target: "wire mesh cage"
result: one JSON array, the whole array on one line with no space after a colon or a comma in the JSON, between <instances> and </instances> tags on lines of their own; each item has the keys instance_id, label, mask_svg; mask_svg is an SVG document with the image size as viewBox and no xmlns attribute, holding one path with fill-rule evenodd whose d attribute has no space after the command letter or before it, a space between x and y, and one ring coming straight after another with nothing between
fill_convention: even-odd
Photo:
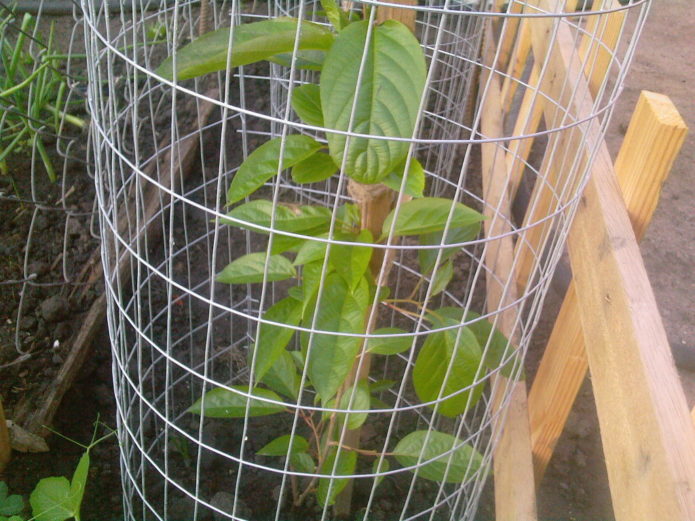
<instances>
[{"instance_id":1,"label":"wire mesh cage","mask_svg":"<svg viewBox=\"0 0 695 521\"><path fill-rule=\"evenodd\" d=\"M42 392L40 384L25 386L22 393L9 391L17 373L30 371L22 363L32 358L44 361L45 380L57 372L66 353L65 340L71 335L71 327L65 322L70 298L75 302L75 312L88 304L87 300L73 298L80 290L78 283L83 275L85 261L98 246L98 230L92 181L84 174L87 157L86 76L83 53L84 35L78 8L74 5L74 15L81 22L75 23L72 14L57 21L47 20L38 5L33 9L15 2L2 2L0 6L0 31L2 35L0 78L0 208L5 217L0 228L0 257L1 263L0 310L6 319L0 327L0 367L4 372L3 393L17 423L24 424L32 414L35 404L31 397ZM40 306L47 301L44 314Z\"/></svg>"},{"instance_id":2,"label":"wire mesh cage","mask_svg":"<svg viewBox=\"0 0 695 521\"><path fill-rule=\"evenodd\" d=\"M407 5L379 2L324 2L239 3L151 2L114 13L100 3L82 1L89 63L94 158L118 412L125 509L128 519L474 519L513 386L523 375L523 360L584 182L624 77L649 4L594 1L592 6L556 0L427 2ZM576 82L558 78L552 64L561 57L579 72ZM505 109L492 123L488 117L494 102Z\"/></svg>"}]
</instances>

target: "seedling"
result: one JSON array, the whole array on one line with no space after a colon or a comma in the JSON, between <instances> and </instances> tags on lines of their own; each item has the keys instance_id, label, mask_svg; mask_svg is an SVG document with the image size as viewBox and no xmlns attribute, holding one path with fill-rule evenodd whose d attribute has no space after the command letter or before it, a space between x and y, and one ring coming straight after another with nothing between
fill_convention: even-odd
<instances>
[{"instance_id":1,"label":"seedling","mask_svg":"<svg viewBox=\"0 0 695 521\"><path fill-rule=\"evenodd\" d=\"M433 310L413 297L405 299L390 298L390 288L384 284L392 261L383 252L400 237L413 237L425 248L417 250L420 271L429 282L426 301L445 290L453 276L453 258L463 244L479 235L482 214L448 198L424 197L426 178L422 165L411 155L408 140L415 133L426 81L426 60L420 44L407 27L393 20L375 26L367 20L352 20L331 2L323 1L324 12L334 28L290 18L279 18L233 27L231 56L227 56L230 28L208 33L177 52L176 74L170 57L155 72L170 79L182 80L225 68L267 60L320 71L320 83L294 87L291 96L292 107L303 123L323 132L323 140L292 133L267 141L252 152L234 175L225 200L231 209L222 223L270 235L265 251L243 255L223 268L216 280L226 284L254 284L294 280L284 297L264 311L249 352L250 384L211 389L188 410L210 418L242 418L297 413L303 424L296 432L281 435L259 450L259 455L280 459L285 469L314 476L301 480L293 473L291 483L294 505L299 505L313 492L321 505L333 505L350 480L331 476L354 476L358 458L372 459L374 474L388 471L392 459L421 478L437 482L462 483L482 466L482 455L455 436L434 430L417 430L402 437L391 449L358 447L359 430L375 409L390 408L375 396L390 385L369 376L371 357L396 355L417 350L411 380L417 397L439 414L453 419L476 404L484 390L480 381L486 370L498 367L510 342L475 313L447 307ZM341 172L354 192L402 194L408 198L377 222L370 218L369 201L322 206L287 204L257 197L257 191L285 172L298 186L319 183ZM378 328L377 308L393 308L405 315L427 318L418 328L434 332L420 336L396 327ZM296 408L296 403L319 407L321 412Z\"/></svg>"},{"instance_id":2,"label":"seedling","mask_svg":"<svg viewBox=\"0 0 695 521\"><path fill-rule=\"evenodd\" d=\"M6 159L12 155L33 147L38 152L50 181L56 181L57 175L52 160L45 144L48 135L58 135L62 121L78 129L84 128L86 124L84 120L62 110L67 92L67 80L60 67L67 57L58 53L54 46L54 29L52 24L47 41L35 31L36 18L26 13L20 21L12 10L5 7L8 13L0 21L0 60L3 72L0 76L0 173L7 174ZM29 52L30 40L34 45L33 51Z\"/></svg>"}]
</instances>

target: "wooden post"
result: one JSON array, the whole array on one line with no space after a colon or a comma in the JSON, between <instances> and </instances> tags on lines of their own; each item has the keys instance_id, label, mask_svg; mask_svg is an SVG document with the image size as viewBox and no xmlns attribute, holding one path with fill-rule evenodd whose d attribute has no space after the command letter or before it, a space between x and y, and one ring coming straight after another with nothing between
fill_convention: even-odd
<instances>
[{"instance_id":1,"label":"wooden post","mask_svg":"<svg viewBox=\"0 0 695 521\"><path fill-rule=\"evenodd\" d=\"M684 141L687 129L677 110L666 96L643 91L634 112L624 141L615 164L615 171L637 240L641 240L658 202L661 188ZM588 368L575 285L571 283L556 321L530 392L528 401L536 483L539 485Z\"/></svg>"},{"instance_id":2,"label":"wooden post","mask_svg":"<svg viewBox=\"0 0 695 521\"><path fill-rule=\"evenodd\" d=\"M599 141L601 130L599 122L590 119L581 125L583 131L570 146L585 146L584 142L598 142L591 178L577 213L569 240L570 256L578 298L582 303L580 310L615 514L617 521L695 520L695 433L665 333L628 217L605 142ZM556 47L550 56L549 67L559 82L573 85L574 95L566 106L573 117L585 119L593 110L588 84L574 48L574 37L567 27L559 26ZM534 53L546 56L548 21L538 18L532 25ZM551 0L528 0L547 10L552 10Z\"/></svg>"},{"instance_id":3,"label":"wooden post","mask_svg":"<svg viewBox=\"0 0 695 521\"><path fill-rule=\"evenodd\" d=\"M3 472L10 460L11 456L11 445L8 431L1 396L0 398L0 473Z\"/></svg>"},{"instance_id":4,"label":"wooden post","mask_svg":"<svg viewBox=\"0 0 695 521\"><path fill-rule=\"evenodd\" d=\"M533 521L537 520L535 489L533 482L533 469L530 447L530 431L527 411L525 382L513 382L498 374L492 381L493 396L492 401L494 410L499 408L507 392L511 394L507 416L495 411L498 420L493 427L493 438L499 439L494 454L495 498L496 521ZM488 311L511 305L517 298L513 269L514 244L509 234L511 207L507 186L508 176L503 147L494 143L483 143L482 151L483 198L486 202L484 227L486 238L497 237L486 244L484 258L487 268L487 303ZM481 128L484 135L490 137L501 137L503 133L501 95L499 80L485 69L481 77L481 90L484 94L481 121ZM500 315L497 328L514 343L518 343L515 333L518 310L514 305ZM488 64L493 57L488 53Z\"/></svg>"}]
</instances>

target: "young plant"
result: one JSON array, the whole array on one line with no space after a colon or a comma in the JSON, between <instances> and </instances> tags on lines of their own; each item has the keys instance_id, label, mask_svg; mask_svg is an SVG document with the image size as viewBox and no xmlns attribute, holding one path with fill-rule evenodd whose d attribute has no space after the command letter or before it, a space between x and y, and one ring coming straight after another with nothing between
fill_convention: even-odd
<instances>
[{"instance_id":1,"label":"young plant","mask_svg":"<svg viewBox=\"0 0 695 521\"><path fill-rule=\"evenodd\" d=\"M71 519L80 521L80 512L89 475L90 461L90 451L95 445L114 434L111 432L100 438L96 439L98 422L91 441L88 446L72 441L85 449L70 480L62 476L49 477L40 480L30 495L29 501L32 511L32 517L26 521L65 521ZM21 515L24 510L24 499L18 495L9 495L6 483L0 481L0 521L25 521L25 517Z\"/></svg>"},{"instance_id":2,"label":"young plant","mask_svg":"<svg viewBox=\"0 0 695 521\"><path fill-rule=\"evenodd\" d=\"M497 367L510 343L476 314L451 307L424 311L432 330L418 347L412 333L395 327L377 328L373 308L387 307L418 317L426 306L417 300L389 298L390 288L382 286L391 261L379 246L403 237L415 237L422 246L450 246L418 250L419 271L430 280L429 299L445 289L453 277L453 259L461 244L478 236L483 215L465 205L443 198L425 197L425 171L411 154L408 140L415 130L426 77L426 62L421 46L408 28L395 20L372 26L368 20L351 20L331 2L322 2L333 28L288 18L273 19L208 33L177 52L176 77L181 80L227 67L230 30L234 31L230 62L236 66L263 60L286 62L296 43L299 51L293 64L321 71L319 84L304 84L292 90L291 105L301 121L324 131L323 140L293 133L267 141L252 152L236 172L226 196L229 210L224 224L270 235L265 251L243 255L223 268L216 280L228 284L253 284L292 280L286 296L264 311L249 353L250 384L212 389L190 407L189 412L215 418L238 418L297 413L304 424L300 432L281 435L259 450L258 455L290 459L285 464L294 471L315 476L301 481L292 475L291 484L295 506L313 492L321 505L332 505L350 480L328 476L354 476L358 457L372 459L374 472L387 472L391 458L423 479L457 484L472 476L483 462L480 453L453 435L433 430L417 430L402 437L390 451L359 447L359 430L368 418L370 409L390 408L374 396L391 384L369 378L370 357L395 355L418 348L411 378L417 397L440 415L455 418L477 403L483 392L483 384L476 384L487 369ZM250 196L286 170L297 185L321 182L340 172L349 179L351 192L383 193L386 187L409 197L376 223L366 202L346 203L330 209L322 206L285 204ZM286 406L285 401L320 405L322 414ZM169 57L156 72L173 79L173 60Z\"/></svg>"},{"instance_id":3,"label":"young plant","mask_svg":"<svg viewBox=\"0 0 695 521\"><path fill-rule=\"evenodd\" d=\"M9 156L31 147L35 148L43 163L50 181L54 182L57 178L54 166L44 141L49 134L57 135L62 121L82 130L87 123L81 118L65 113L62 109L67 91L67 80L60 68L66 57L55 51L54 44L54 30L52 24L47 41L35 32L36 18L26 13L19 22L16 14L7 7L8 14L0 20L0 33L4 36L0 41L0 62L4 71L0 78L0 174L7 171L6 161ZM29 40L33 40L35 49L29 53Z\"/></svg>"}]
</instances>

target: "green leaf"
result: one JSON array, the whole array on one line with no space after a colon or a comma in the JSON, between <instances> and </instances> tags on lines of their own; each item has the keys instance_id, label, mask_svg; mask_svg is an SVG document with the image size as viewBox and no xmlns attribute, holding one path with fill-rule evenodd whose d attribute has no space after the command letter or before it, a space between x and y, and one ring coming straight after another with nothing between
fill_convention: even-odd
<instances>
[{"instance_id":1,"label":"green leaf","mask_svg":"<svg viewBox=\"0 0 695 521\"><path fill-rule=\"evenodd\" d=\"M76 520L79 521L80 517L80 512L86 486L87 483L90 464L90 457L88 449L81 457L75 470L72 479L70 489L71 498L72 502L72 506Z\"/></svg>"},{"instance_id":2,"label":"green leaf","mask_svg":"<svg viewBox=\"0 0 695 521\"><path fill-rule=\"evenodd\" d=\"M7 517L0 515L0 521L23 521L25 520L21 517L17 515L12 515L14 516Z\"/></svg>"},{"instance_id":3,"label":"green leaf","mask_svg":"<svg viewBox=\"0 0 695 521\"><path fill-rule=\"evenodd\" d=\"M260 381L267 372L275 363L285 350L285 348L293 336L295 331L290 327L276 326L262 322L255 346L256 353L254 370L256 379ZM290 297L278 301L263 314L263 319L291 326L297 326L301 318L302 310L302 303Z\"/></svg>"},{"instance_id":4,"label":"green leaf","mask_svg":"<svg viewBox=\"0 0 695 521\"><path fill-rule=\"evenodd\" d=\"M393 454L401 465L408 467L420 464L418 476L431 481L451 483L462 483L466 478L470 478L482 465L482 457L474 448L451 435L436 431L429 432L424 430L411 432L401 440L393 450Z\"/></svg>"},{"instance_id":5,"label":"green leaf","mask_svg":"<svg viewBox=\"0 0 695 521\"><path fill-rule=\"evenodd\" d=\"M360 380L355 386L351 386L343 395L340 402L340 409L351 410L369 410L371 397L370 394L368 382L364 380ZM368 413L356 413L350 412L348 413L340 413L340 416L347 415L347 427L351 430L357 429L363 425L367 418ZM355 394L353 400L352 406L350 406L350 399L354 389Z\"/></svg>"},{"instance_id":6,"label":"green leaf","mask_svg":"<svg viewBox=\"0 0 695 521\"><path fill-rule=\"evenodd\" d=\"M320 80L320 94L325 128L348 131L355 94L359 91L351 132L388 137L410 138L413 134L426 77L426 66L423 52L416 38L406 26L393 20L389 20L373 28L359 86L357 82L367 35L368 21L355 22L339 32L326 56ZM327 132L329 151L337 165L341 165L346 154L345 172L356 181L369 184L379 182L394 170L407 154L409 145L406 141L398 141L352 137L346 150L346 135Z\"/></svg>"},{"instance_id":7,"label":"green leaf","mask_svg":"<svg viewBox=\"0 0 695 521\"><path fill-rule=\"evenodd\" d=\"M474 239L480 233L480 222L476 222L467 226L461 227L450 227L446 236L446 240L442 241L444 235L444 231L433 232L419 235L419 241L421 245L461 244ZM418 258L422 273L427 274L431 272L435 265L439 248L433 249L422 249L418 250ZM440 262L444 262L460 251L460 247L443 248Z\"/></svg>"},{"instance_id":8,"label":"green leaf","mask_svg":"<svg viewBox=\"0 0 695 521\"><path fill-rule=\"evenodd\" d=\"M468 399L472 392L470 406L474 405L482 394L484 385L480 384L454 396L449 396L472 385L481 362L481 350L473 333L465 327L429 334L418 355L413 371L413 382L416 393L421 401L428 402L437 400L441 394L442 400L439 405L438 412L449 417L454 417L466 411ZM448 326L458 325L459 321L444 318L442 324ZM460 332L459 342L455 342L458 329ZM451 363L451 370L447 372Z\"/></svg>"},{"instance_id":9,"label":"green leaf","mask_svg":"<svg viewBox=\"0 0 695 521\"><path fill-rule=\"evenodd\" d=\"M390 389L396 383L394 380L382 379L384 380L379 380L370 384L370 393L375 394Z\"/></svg>"},{"instance_id":10,"label":"green leaf","mask_svg":"<svg viewBox=\"0 0 695 521\"><path fill-rule=\"evenodd\" d=\"M423 197L425 186L425 173L422 164L414 158L412 158L409 167L404 193L414 198L418 198ZM405 165L405 161L398 165L396 169L385 177L382 182L387 186L396 192L400 192Z\"/></svg>"},{"instance_id":11,"label":"green leaf","mask_svg":"<svg viewBox=\"0 0 695 521\"><path fill-rule=\"evenodd\" d=\"M309 239L305 241L299 249L296 257L293 263L296 266L307 264L322 260L325 258L326 254L327 243L322 241L317 241ZM316 237L326 239L329 234L322 234Z\"/></svg>"},{"instance_id":12,"label":"green leaf","mask_svg":"<svg viewBox=\"0 0 695 521\"><path fill-rule=\"evenodd\" d=\"M412 337L406 336L391 336L398 334L404 334L407 332L398 328L381 328L374 331L372 336L368 339L367 347L367 351L374 354L385 355L391 355L400 353L409 350L412 344Z\"/></svg>"},{"instance_id":13,"label":"green leaf","mask_svg":"<svg viewBox=\"0 0 695 521\"><path fill-rule=\"evenodd\" d=\"M257 452L258 455L267 456L287 456L290 448L290 442L292 438L290 435L283 435L273 440L267 444ZM303 437L299 435L295 435L292 445L291 454L303 453L308 451L309 445L308 441Z\"/></svg>"},{"instance_id":14,"label":"green leaf","mask_svg":"<svg viewBox=\"0 0 695 521\"><path fill-rule=\"evenodd\" d=\"M450 228L457 228L466 227L478 223L485 218L480 213L460 203L443 198L426 197L412 200L402 204L394 227L394 236L400 236L417 235L426 233L437 232L444 230L453 204L454 208L450 221ZM393 220L395 209L385 219L382 230L382 238L388 236Z\"/></svg>"},{"instance_id":15,"label":"green leaf","mask_svg":"<svg viewBox=\"0 0 695 521\"><path fill-rule=\"evenodd\" d=\"M176 57L177 79L183 80L222 70L227 69L230 34L232 30L231 66L235 67L268 59L274 55L293 52L299 20L291 18L281 17L253 23L239 25L232 28L224 28L207 33L177 51ZM298 50L315 50L326 51L332 46L333 36L330 30L320 25L302 21L300 30ZM173 79L173 59L170 55L154 72L169 80Z\"/></svg>"},{"instance_id":16,"label":"green leaf","mask_svg":"<svg viewBox=\"0 0 695 521\"><path fill-rule=\"evenodd\" d=\"M24 503L22 497L16 494L10 495L8 493L8 485L4 482L0 482L0 516L12 516L21 513L24 507Z\"/></svg>"},{"instance_id":17,"label":"green leaf","mask_svg":"<svg viewBox=\"0 0 695 521\"><path fill-rule=\"evenodd\" d=\"M301 378L296 369L294 360L291 353L284 350L274 364L270 367L261 380L267 387L276 392L295 400L298 398L300 388Z\"/></svg>"},{"instance_id":18,"label":"green leaf","mask_svg":"<svg viewBox=\"0 0 695 521\"><path fill-rule=\"evenodd\" d=\"M337 458L337 465L335 464L337 451L333 447L321 467L321 474L333 474L337 476L353 474L356 466L357 455L355 452L342 450ZM319 478L317 494L317 500L321 506L332 505L335 501L336 496L343 490L350 480L346 478ZM336 467L334 472L334 466Z\"/></svg>"},{"instance_id":19,"label":"green leaf","mask_svg":"<svg viewBox=\"0 0 695 521\"><path fill-rule=\"evenodd\" d=\"M320 127L324 126L323 114L322 111L320 93L320 87L315 84L304 84L294 89L291 100L292 107L297 114L304 123Z\"/></svg>"},{"instance_id":20,"label":"green leaf","mask_svg":"<svg viewBox=\"0 0 695 521\"><path fill-rule=\"evenodd\" d=\"M291 172L292 178L296 183L301 184L319 182L329 178L337 172L338 168L328 154L322 152L318 152L294 166Z\"/></svg>"},{"instance_id":21,"label":"green leaf","mask_svg":"<svg viewBox=\"0 0 695 521\"><path fill-rule=\"evenodd\" d=\"M351 233L360 227L361 219L361 215L359 207L354 204L348 203L338 208L336 219L341 225L343 232L347 233Z\"/></svg>"},{"instance_id":22,"label":"green leaf","mask_svg":"<svg viewBox=\"0 0 695 521\"><path fill-rule=\"evenodd\" d=\"M294 62L296 69L310 70L321 70L325 59L325 52L318 50L299 50L296 54L295 62ZM292 63L292 53L281 53L268 58L268 61L287 67L291 67Z\"/></svg>"},{"instance_id":23,"label":"green leaf","mask_svg":"<svg viewBox=\"0 0 695 521\"><path fill-rule=\"evenodd\" d=\"M445 290L453 276L453 262L449 260L440 266L434 278L431 282L431 291L430 296L434 296Z\"/></svg>"},{"instance_id":24,"label":"green leaf","mask_svg":"<svg viewBox=\"0 0 695 521\"><path fill-rule=\"evenodd\" d=\"M300 453L295 453L291 454L290 459L290 463L296 471L311 474L315 473L316 469L316 465L311 455L305 452Z\"/></svg>"},{"instance_id":25,"label":"green leaf","mask_svg":"<svg viewBox=\"0 0 695 521\"><path fill-rule=\"evenodd\" d=\"M314 333L312 338L311 347L307 359L309 377L321 400L325 403L333 397L352 368L354 360L360 349L361 339L357 337L342 336L330 334ZM344 279L332 272L327 278L321 295L316 305L316 330L345 333L363 333L364 329L365 310L350 290ZM309 333L302 333L302 342L305 352L309 342ZM307 317L307 321L311 321L313 312Z\"/></svg>"},{"instance_id":26,"label":"green leaf","mask_svg":"<svg viewBox=\"0 0 695 521\"><path fill-rule=\"evenodd\" d=\"M41 479L30 496L30 502L32 509L32 513L37 521L63 521L75 517L73 498L71 496L71 486L66 477L52 477Z\"/></svg>"},{"instance_id":27,"label":"green leaf","mask_svg":"<svg viewBox=\"0 0 695 521\"><path fill-rule=\"evenodd\" d=\"M285 410L284 406L246 397L245 393L258 398L270 399L281 402L281 398L272 391L260 388L256 388L250 391L246 385L231 386L236 392L221 388L212 389L205 394L204 403L202 398L198 400L189 408L188 412L212 418L245 418L247 402L251 400L248 413L248 417L256 417L274 414Z\"/></svg>"},{"instance_id":28,"label":"green leaf","mask_svg":"<svg viewBox=\"0 0 695 521\"><path fill-rule=\"evenodd\" d=\"M288 206L279 204L274 206L272 202L267 200L254 200L237 206L226 215L243 222L239 223L224 219L223 223L254 230L260 233L269 233L248 225L255 225L260 227L271 228L271 221L274 213L273 230L296 233L304 232L321 227L329 228L331 213L329 209L316 206Z\"/></svg>"},{"instance_id":29,"label":"green leaf","mask_svg":"<svg viewBox=\"0 0 695 521\"><path fill-rule=\"evenodd\" d=\"M330 23L334 26L337 31L340 31L346 24L346 19L345 12L339 8L335 0L321 0L321 4Z\"/></svg>"},{"instance_id":30,"label":"green leaf","mask_svg":"<svg viewBox=\"0 0 695 521\"><path fill-rule=\"evenodd\" d=\"M267 272L266 282L270 282L283 280L297 276L296 271L289 260L281 255L271 255L266 269L266 253L251 253L243 256L235 260L224 268L218 275L216 280L223 283L233 284L252 283L256 283L263 282L263 278L264 272Z\"/></svg>"},{"instance_id":31,"label":"green leaf","mask_svg":"<svg viewBox=\"0 0 695 521\"><path fill-rule=\"evenodd\" d=\"M369 266L373 249L371 246L363 246L338 244L334 244L331 248L330 259L331 264L335 267L337 273L345 279L352 291L355 288L362 278ZM364 228L354 240L356 243L373 243L372 233L368 230Z\"/></svg>"},{"instance_id":32,"label":"green leaf","mask_svg":"<svg viewBox=\"0 0 695 521\"><path fill-rule=\"evenodd\" d=\"M505 335L497 329L487 320L477 320L467 326L475 336L482 351L489 341L490 345L488 346L482 363L491 370L495 370L499 368L503 360L507 360L505 364L500 371L504 376L510 377L515 368L515 358L510 356L516 349L514 345L508 341ZM436 315L447 317L459 323L462 323L463 310L459 308L449 307L443 307L435 311ZM465 321L469 322L480 318L480 314L472 311L468 311L465 316ZM431 316L436 324L440 323L438 319ZM524 377L522 368L521 379Z\"/></svg>"},{"instance_id":33,"label":"green leaf","mask_svg":"<svg viewBox=\"0 0 695 521\"><path fill-rule=\"evenodd\" d=\"M227 193L227 204L230 205L241 200L255 191L277 174L280 160L280 152L282 148L282 136L266 142L253 151L242 164L234 176ZM309 137L304 135L293 134L285 136L285 144L283 154L283 170L292 167L312 155L324 145Z\"/></svg>"}]
</instances>

